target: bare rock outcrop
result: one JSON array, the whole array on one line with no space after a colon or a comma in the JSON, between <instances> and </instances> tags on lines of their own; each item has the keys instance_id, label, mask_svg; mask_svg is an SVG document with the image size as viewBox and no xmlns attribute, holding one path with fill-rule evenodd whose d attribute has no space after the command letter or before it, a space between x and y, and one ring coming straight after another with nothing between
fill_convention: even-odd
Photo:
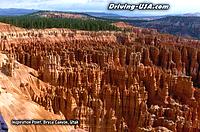
<instances>
[{"instance_id":1,"label":"bare rock outcrop","mask_svg":"<svg viewBox=\"0 0 200 132\"><path fill-rule=\"evenodd\" d=\"M1 52L7 54L7 56L12 55L18 62L34 69L37 73L29 73L39 80L29 85L21 84L18 91L28 94L30 100L35 102L50 112L55 114L62 115L67 119L76 119L80 121L80 124L74 127L90 131L99 132L103 131L114 132L120 131L121 132L128 131L133 132L137 131L141 132L154 131L167 131L180 132L185 131L196 132L200 130L200 93L197 88L200 84L200 78L199 65L200 61L199 42L182 38L177 39L173 36L160 34L153 30L145 29L135 29L130 32L125 33L119 32L98 32L76 31L64 29L31 30L12 33L6 33L1 42ZM9 62L3 69L9 70L13 63Z\"/></svg>"}]
</instances>

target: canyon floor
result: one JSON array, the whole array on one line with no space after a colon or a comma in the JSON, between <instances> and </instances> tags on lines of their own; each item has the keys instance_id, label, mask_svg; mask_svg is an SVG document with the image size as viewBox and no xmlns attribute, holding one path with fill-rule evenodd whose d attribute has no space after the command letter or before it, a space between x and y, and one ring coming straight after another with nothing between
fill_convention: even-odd
<instances>
[{"instance_id":1,"label":"canyon floor","mask_svg":"<svg viewBox=\"0 0 200 132\"><path fill-rule=\"evenodd\" d=\"M139 28L121 23L114 24L122 28L129 28L127 32L117 31L100 31L96 32L65 29L33 29L29 30L15 27L11 25L0 23L0 111L8 126L10 132L69 132L83 131L98 132L200 132L200 126L200 41L178 37L167 34L160 34L156 30ZM75 126L61 125L24 125L15 126L10 124L12 119L46 119L50 120L57 119L78 119L81 123Z\"/></svg>"}]
</instances>

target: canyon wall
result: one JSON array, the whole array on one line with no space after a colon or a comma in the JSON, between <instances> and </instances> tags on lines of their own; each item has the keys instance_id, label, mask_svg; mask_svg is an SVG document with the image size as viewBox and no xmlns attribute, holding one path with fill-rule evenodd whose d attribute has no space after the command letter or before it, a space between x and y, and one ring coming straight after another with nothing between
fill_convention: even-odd
<instances>
[{"instance_id":1,"label":"canyon wall","mask_svg":"<svg viewBox=\"0 0 200 132\"><path fill-rule=\"evenodd\" d=\"M93 32L58 29L34 30L25 30L14 32L4 32L1 36L0 51L8 56L8 61L2 65L2 72L8 76L12 77L16 76L15 70L17 67L13 61L14 60L35 70L29 73L39 80L32 86L26 85L22 83L19 86L21 92L29 95L29 99L43 107L49 112L60 115L61 113L67 119L76 119L80 120L80 124L74 127L87 131L98 132L104 131L109 132L147 132L151 131L196 132L200 131L200 90L197 88L200 87L200 72L199 68L200 60L199 41L186 39L158 33L154 30L147 29L133 28L131 32ZM44 87L43 83L48 85Z\"/></svg>"}]
</instances>

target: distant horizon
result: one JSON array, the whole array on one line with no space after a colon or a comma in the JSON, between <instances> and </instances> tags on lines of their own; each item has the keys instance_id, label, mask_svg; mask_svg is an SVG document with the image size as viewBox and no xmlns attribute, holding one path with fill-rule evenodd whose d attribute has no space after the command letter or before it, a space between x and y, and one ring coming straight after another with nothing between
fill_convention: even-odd
<instances>
[{"instance_id":1,"label":"distant horizon","mask_svg":"<svg viewBox=\"0 0 200 132\"><path fill-rule=\"evenodd\" d=\"M114 0L116 1L110 0L78 0L74 1L66 0L19 0L8 0L10 1L5 0L1 0L0 8L9 9L9 8L22 9L44 10L61 11L83 12L99 12L117 14L123 16L159 16L170 15L183 14L200 12L200 1L198 0L183 1L181 0ZM170 4L170 9L166 11L140 11L136 10L132 11L108 11L107 9L108 5L110 2L114 2L119 3L117 2L125 3L129 3L133 4L145 2L159 4L159 3L166 4Z\"/></svg>"},{"instance_id":2,"label":"distant horizon","mask_svg":"<svg viewBox=\"0 0 200 132\"><path fill-rule=\"evenodd\" d=\"M37 9L21 8L0 8L1 9L7 10L11 9L22 10L31 10L35 11L33 10L38 11L53 11L64 12L79 13L102 13L109 14L118 15L124 17L150 17L163 16L167 16L180 15L195 14L200 14L200 12L190 12L177 14L173 13L175 14L166 14L160 15L156 14L152 15L154 14L149 15L147 14L142 15L142 14L130 16L131 15L124 15L120 13L104 11L86 11L70 10L64 10L66 11L62 10L57 10L53 9L55 10L51 9L53 10L49 9L50 10L46 9Z\"/></svg>"}]
</instances>

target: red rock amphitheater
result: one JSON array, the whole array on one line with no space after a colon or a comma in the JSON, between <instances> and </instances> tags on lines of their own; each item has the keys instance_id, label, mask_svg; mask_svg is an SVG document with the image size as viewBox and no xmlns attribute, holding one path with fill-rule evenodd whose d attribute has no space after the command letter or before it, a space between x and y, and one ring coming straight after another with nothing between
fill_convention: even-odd
<instances>
[{"instance_id":1,"label":"red rock amphitheater","mask_svg":"<svg viewBox=\"0 0 200 132\"><path fill-rule=\"evenodd\" d=\"M159 34L154 30L138 28L132 28L132 32L108 32L104 31L94 32L62 29L29 30L17 28L6 24L0 24L0 85L0 111L8 126L10 132L69 132L83 131L98 132L200 132L200 88L200 65L200 42L196 40L191 40L164 34ZM12 119L76 119L80 120L80 124L75 126L59 125L25 125L14 126L10 123Z\"/></svg>"}]
</instances>

